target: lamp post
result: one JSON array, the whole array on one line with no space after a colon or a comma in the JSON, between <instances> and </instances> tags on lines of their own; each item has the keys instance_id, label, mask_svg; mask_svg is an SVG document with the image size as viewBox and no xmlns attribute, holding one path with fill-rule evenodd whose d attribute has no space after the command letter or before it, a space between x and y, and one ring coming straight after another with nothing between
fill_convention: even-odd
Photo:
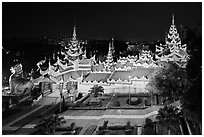
<instances>
[{"instance_id":1,"label":"lamp post","mask_svg":"<svg viewBox=\"0 0 204 137\"><path fill-rule=\"evenodd\" d=\"M130 104L130 83L129 85L129 106ZM130 80L131 76L128 76L130 82Z\"/></svg>"}]
</instances>

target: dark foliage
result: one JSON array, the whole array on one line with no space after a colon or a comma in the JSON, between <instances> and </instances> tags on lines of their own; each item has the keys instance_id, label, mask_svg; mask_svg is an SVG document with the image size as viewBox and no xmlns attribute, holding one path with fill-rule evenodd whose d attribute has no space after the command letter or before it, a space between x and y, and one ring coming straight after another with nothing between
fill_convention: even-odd
<instances>
[{"instance_id":1,"label":"dark foliage","mask_svg":"<svg viewBox=\"0 0 204 137\"><path fill-rule=\"evenodd\" d=\"M143 128L142 133L144 135L154 135L155 133L154 129L153 125L154 127L152 120L148 118L145 119L145 124Z\"/></svg>"},{"instance_id":2,"label":"dark foliage","mask_svg":"<svg viewBox=\"0 0 204 137\"><path fill-rule=\"evenodd\" d=\"M96 97L97 99L98 96L103 94L104 92L104 88L102 86L94 85L95 86L91 87L91 90L89 90L90 93L94 95L94 97Z\"/></svg>"},{"instance_id":3,"label":"dark foliage","mask_svg":"<svg viewBox=\"0 0 204 137\"><path fill-rule=\"evenodd\" d=\"M186 68L189 84L188 90L183 94L181 102L182 102L182 112L184 117L191 122L192 128L192 130L194 130L198 129L196 125L199 124L200 124L200 133L202 130L201 131L202 117L202 35L200 29L201 31L201 26L198 26L198 28L193 30L193 29L188 28L187 27L186 36L184 40L187 44L187 49L189 56L188 64L187 64Z\"/></svg>"},{"instance_id":4,"label":"dark foliage","mask_svg":"<svg viewBox=\"0 0 204 137\"><path fill-rule=\"evenodd\" d=\"M178 128L178 124L180 124L180 121L181 115L180 111L177 107L173 106L169 105L171 106L165 106L165 107L160 109L157 116L156 115L157 124L161 126L162 128L166 128L167 129L169 133L167 134L179 134L180 132ZM173 131L175 132L170 132Z\"/></svg>"},{"instance_id":5,"label":"dark foliage","mask_svg":"<svg viewBox=\"0 0 204 137\"><path fill-rule=\"evenodd\" d=\"M120 106L120 102L117 100L118 101L114 101L114 106L119 107Z\"/></svg>"},{"instance_id":6,"label":"dark foliage","mask_svg":"<svg viewBox=\"0 0 204 137\"><path fill-rule=\"evenodd\" d=\"M38 133L41 134L54 134L57 127L60 126L61 126L62 123L66 123L65 122L63 117L59 117L58 115L52 114L54 115L50 115L43 118L43 119L34 127L38 129Z\"/></svg>"}]
</instances>

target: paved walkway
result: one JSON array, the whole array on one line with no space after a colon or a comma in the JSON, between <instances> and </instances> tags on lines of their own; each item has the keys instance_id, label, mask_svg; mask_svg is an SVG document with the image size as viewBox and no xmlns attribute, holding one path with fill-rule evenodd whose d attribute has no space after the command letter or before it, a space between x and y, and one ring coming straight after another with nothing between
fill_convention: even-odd
<instances>
[{"instance_id":1,"label":"paved walkway","mask_svg":"<svg viewBox=\"0 0 204 137\"><path fill-rule=\"evenodd\" d=\"M93 120L108 119L144 119L158 114L158 111L154 111L147 114L143 115L109 115L93 116L75 116L59 115L62 116L66 119L64 120ZM35 124L28 124L22 127L23 128L34 128L35 126ZM92 124L91 122L89 125Z\"/></svg>"},{"instance_id":2,"label":"paved walkway","mask_svg":"<svg viewBox=\"0 0 204 137\"><path fill-rule=\"evenodd\" d=\"M57 91L56 91L50 94L45 97L40 98L38 101L37 103L36 101L36 105L40 105L40 106L33 110L29 112L14 120L10 122L2 127L2 131L5 130L9 130L14 131L20 128L22 127L20 127L10 126L17 122L23 119L37 111L46 105L49 105L58 103L60 100L60 93ZM22 128L34 127L34 125L32 125L32 126L28 124L26 125Z\"/></svg>"},{"instance_id":3,"label":"paved walkway","mask_svg":"<svg viewBox=\"0 0 204 137\"><path fill-rule=\"evenodd\" d=\"M18 118L11 122L10 122L2 127L2 130L15 130L19 128L20 127L13 127L12 125L12 127L10 126L17 122L30 115L36 111L42 108L44 106L39 106L38 108L34 109L34 110L27 113Z\"/></svg>"},{"instance_id":4,"label":"paved walkway","mask_svg":"<svg viewBox=\"0 0 204 137\"><path fill-rule=\"evenodd\" d=\"M66 116L60 115L61 116L62 116L66 119L102 119L109 118L113 119L117 118L121 119L119 118L139 118L143 119L149 117L153 115L157 115L158 113L158 111L154 111L147 114L143 115L109 115L95 116L68 116L64 115Z\"/></svg>"},{"instance_id":5,"label":"paved walkway","mask_svg":"<svg viewBox=\"0 0 204 137\"><path fill-rule=\"evenodd\" d=\"M90 115L88 116L86 112L86 115L78 115L78 116L71 114L73 115L66 115L66 113L59 115L62 116L69 122L67 123L69 123L73 121L77 123L79 123L75 125L81 126L83 126L83 128L81 132L80 131L81 136L86 130L89 126L94 125L98 125L101 123L103 123L104 119L108 119L112 120L113 123L118 123L118 121L121 121L127 119L136 119L139 121L143 121L143 119L154 116L158 114L158 107L152 107L146 110L149 110L142 114L133 112L131 110L117 110L117 113L106 113L110 111L111 110L107 110L103 112L98 115ZM20 128L27 129L31 129L35 127L37 125L29 121L29 124L23 125L23 127L16 127L10 126L17 122L30 115L35 112L41 108L45 105L54 104L58 103L60 100L60 93L57 91L54 92L45 97L43 97L37 102L36 103L41 106L32 111L27 113L26 114L11 122L2 127L3 130L12 130L12 131L16 130ZM85 122L81 125L82 121L86 121ZM109 104L111 102L110 100Z\"/></svg>"}]
</instances>

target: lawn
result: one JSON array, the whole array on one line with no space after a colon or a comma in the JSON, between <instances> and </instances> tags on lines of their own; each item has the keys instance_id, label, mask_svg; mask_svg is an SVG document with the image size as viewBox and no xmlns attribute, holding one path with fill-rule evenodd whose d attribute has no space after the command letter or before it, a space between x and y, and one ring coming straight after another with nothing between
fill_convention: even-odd
<instances>
[{"instance_id":1,"label":"lawn","mask_svg":"<svg viewBox=\"0 0 204 137\"><path fill-rule=\"evenodd\" d=\"M116 108L114 107L121 108L146 108L147 106L151 106L151 95L147 94L142 94L137 93L139 94L130 94L131 103L129 106L129 100L128 102L129 96L129 94L117 94L113 96L112 94L104 94L103 96L99 96L97 99L92 96L91 95L81 102L79 102L71 106L69 109L94 109L99 108L97 109L104 108ZM96 100L101 100L101 104L100 102L97 106L97 104L90 104L90 101L95 99ZM134 99L138 99L138 103L133 105L132 100Z\"/></svg>"},{"instance_id":2,"label":"lawn","mask_svg":"<svg viewBox=\"0 0 204 137\"><path fill-rule=\"evenodd\" d=\"M145 106L144 102L145 103L144 99L145 101L146 99L146 104L150 104L151 106L151 96L148 94L130 94L130 97L129 94L117 94L111 101L109 107L136 107L141 108ZM137 98L139 99L139 103L136 105L129 105L129 100L128 102L129 97L132 98ZM119 102L119 106L117 103L115 102Z\"/></svg>"},{"instance_id":3,"label":"lawn","mask_svg":"<svg viewBox=\"0 0 204 137\"><path fill-rule=\"evenodd\" d=\"M105 94L96 98L94 96L90 95L89 97L84 100L80 102L78 102L72 105L71 106L69 109L87 109L102 108L106 108L106 107L110 101L112 97L111 93L110 95ZM101 103L97 104L90 104L91 99L92 100L100 100Z\"/></svg>"}]
</instances>

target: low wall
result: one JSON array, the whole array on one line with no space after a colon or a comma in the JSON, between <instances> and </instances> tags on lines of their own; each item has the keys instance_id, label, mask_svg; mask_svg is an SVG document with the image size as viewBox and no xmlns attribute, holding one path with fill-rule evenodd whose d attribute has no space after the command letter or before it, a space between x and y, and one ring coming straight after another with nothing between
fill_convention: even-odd
<instances>
[{"instance_id":1,"label":"low wall","mask_svg":"<svg viewBox=\"0 0 204 137\"><path fill-rule=\"evenodd\" d=\"M131 85L125 84L119 84L101 85L99 84L101 83L97 84L98 85L103 87L104 89L104 93L108 94L111 93L143 93L148 92L145 89L146 83L137 83L137 85L135 84ZM90 84L86 83L80 83L79 81L78 87L78 91L82 93L87 94L91 87L93 87L95 84L96 86L96 84L88 83Z\"/></svg>"}]
</instances>

